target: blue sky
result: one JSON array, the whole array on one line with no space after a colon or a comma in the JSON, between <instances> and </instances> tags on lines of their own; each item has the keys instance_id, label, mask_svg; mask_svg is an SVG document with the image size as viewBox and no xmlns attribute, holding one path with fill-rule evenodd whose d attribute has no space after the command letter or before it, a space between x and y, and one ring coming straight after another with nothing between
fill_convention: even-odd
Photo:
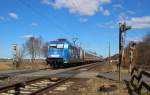
<instances>
[{"instance_id":1,"label":"blue sky","mask_svg":"<svg viewBox=\"0 0 150 95\"><path fill-rule=\"evenodd\" d=\"M16 43L20 45L24 43L26 39L30 36L43 36L44 41L48 41L53 40L59 38L66 38L71 41L74 37L78 38L78 43L81 43L81 45L84 49L94 51L101 55L105 57L108 56L108 44L110 41L111 47L111 54L118 53L118 22L126 21L128 25L132 25L133 29L127 32L126 37L126 44L130 40L140 41L145 34L150 30L150 11L149 13L150 5L149 7L150 1L148 0L0 0L0 36L1 34L0 41L1 45L0 46L0 58L12 57L11 52L11 44Z\"/></svg>"}]
</instances>

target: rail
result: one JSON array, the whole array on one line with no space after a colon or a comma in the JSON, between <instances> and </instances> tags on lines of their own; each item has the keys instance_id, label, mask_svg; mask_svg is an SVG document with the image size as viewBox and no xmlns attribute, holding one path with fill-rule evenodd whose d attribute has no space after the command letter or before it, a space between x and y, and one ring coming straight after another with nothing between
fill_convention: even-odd
<instances>
[{"instance_id":1,"label":"rail","mask_svg":"<svg viewBox=\"0 0 150 95\"><path fill-rule=\"evenodd\" d=\"M11 72L3 73L0 74L0 80L4 80L18 75L31 73L36 72L43 70L52 69L50 68L41 68L43 69L31 70L19 70Z\"/></svg>"},{"instance_id":2,"label":"rail","mask_svg":"<svg viewBox=\"0 0 150 95\"><path fill-rule=\"evenodd\" d=\"M23 82L19 82L8 85L4 86L5 87L0 87L0 93L13 89L15 90L15 91L14 95L20 95L20 89L21 87L25 87L26 84L28 84L32 83L36 81L42 80L44 78L35 78L37 79L33 79Z\"/></svg>"},{"instance_id":3,"label":"rail","mask_svg":"<svg viewBox=\"0 0 150 95\"><path fill-rule=\"evenodd\" d=\"M53 84L50 84L47 86L38 90L31 93L28 95L41 95L48 91L49 90L51 90L59 85L64 83L66 81L70 79L71 78L64 78L60 80Z\"/></svg>"},{"instance_id":4,"label":"rail","mask_svg":"<svg viewBox=\"0 0 150 95\"><path fill-rule=\"evenodd\" d=\"M125 82L127 85L128 90L130 94L130 95L134 95L132 94L135 93L138 95L143 95L143 93L147 93L147 95L150 95L150 85L147 83L150 82L149 78L150 80L150 73L141 69L139 69L136 67L134 67L131 72L131 77L130 81L125 80ZM147 80L148 78L148 82ZM145 92L142 92L143 91Z\"/></svg>"},{"instance_id":5,"label":"rail","mask_svg":"<svg viewBox=\"0 0 150 95\"><path fill-rule=\"evenodd\" d=\"M25 88L25 86L35 83L41 80L48 79L48 80L52 77L46 76L45 77L41 77L29 80L16 83L4 86L5 87L0 87L0 93L7 92L8 90L12 90L13 88L14 92L14 95L20 95L21 93L21 88ZM56 82L57 83L51 84L49 84L45 87L37 90L37 91L32 92L28 95L39 95L46 92L47 91L54 88L59 85L70 79L71 79L72 76L71 76L67 78L59 78L61 79ZM82 66L67 70L68 71L75 71L82 68L87 68L87 70L89 70L95 67L96 65L97 67L97 64L93 65L91 64L87 64L89 65Z\"/></svg>"}]
</instances>

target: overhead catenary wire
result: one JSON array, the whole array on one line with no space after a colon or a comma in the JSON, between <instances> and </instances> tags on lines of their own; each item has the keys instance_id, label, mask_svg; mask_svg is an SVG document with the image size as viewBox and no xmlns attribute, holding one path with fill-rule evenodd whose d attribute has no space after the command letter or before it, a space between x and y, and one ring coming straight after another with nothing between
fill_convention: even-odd
<instances>
[{"instance_id":1,"label":"overhead catenary wire","mask_svg":"<svg viewBox=\"0 0 150 95\"><path fill-rule=\"evenodd\" d=\"M20 4L22 4L23 6L26 6L27 8L32 9L30 11L32 11L35 14L42 18L43 20L47 21L50 20L52 24L53 23L57 29L58 30L62 33L67 36L70 37L70 39L74 38L74 37L72 37L73 35L75 35L75 34L71 34L70 31L67 31L69 27L67 27L67 30L66 29L64 29L64 27L61 26L59 23L56 23L56 21L53 20L58 20L58 19L56 19L56 15L53 14L53 15L48 15L54 19L51 19L49 17L47 17L47 15L44 14L42 14L38 11L39 10L34 7L26 1L24 0L16 0L21 3ZM77 5L74 2L71 1L72 4L77 8L78 6L77 5L78 5L78 2L76 2L77 3ZM77 39L78 37L75 36ZM63 31L65 31L63 32ZM67 31L67 32L66 31ZM71 35L72 35L72 36Z\"/></svg>"},{"instance_id":2,"label":"overhead catenary wire","mask_svg":"<svg viewBox=\"0 0 150 95\"><path fill-rule=\"evenodd\" d=\"M59 24L54 21L53 19L55 19L56 20L56 17L53 17L53 15L48 15L54 18L53 19L51 19L48 17L46 15L42 14L38 10L25 1L25 0L16 0L21 3L22 5L26 6L27 8L30 8L33 13L37 14L37 15L46 21L50 20L52 24L53 23L58 31L59 30L60 32L68 36L71 36L69 35L69 32L66 33L65 31L68 31L62 27L61 27L61 25L58 25ZM63 32L64 31L64 32Z\"/></svg>"}]
</instances>

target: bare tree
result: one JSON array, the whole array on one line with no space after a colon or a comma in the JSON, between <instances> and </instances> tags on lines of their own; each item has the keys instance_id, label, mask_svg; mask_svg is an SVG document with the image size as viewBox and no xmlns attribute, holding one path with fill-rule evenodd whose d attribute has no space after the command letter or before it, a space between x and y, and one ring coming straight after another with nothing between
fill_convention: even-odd
<instances>
[{"instance_id":1,"label":"bare tree","mask_svg":"<svg viewBox=\"0 0 150 95\"><path fill-rule=\"evenodd\" d=\"M144 65L149 65L150 63L149 64L150 60L150 56L149 58L150 54L150 33L149 33L144 37L142 42L138 43L137 48L137 55L136 56L137 64Z\"/></svg>"},{"instance_id":2,"label":"bare tree","mask_svg":"<svg viewBox=\"0 0 150 95\"><path fill-rule=\"evenodd\" d=\"M35 38L34 37L30 37L29 39L28 37L28 41L27 39L25 46L26 44L27 52L28 50L31 57L32 60L36 59L35 58L35 50L34 46L35 42Z\"/></svg>"},{"instance_id":3,"label":"bare tree","mask_svg":"<svg viewBox=\"0 0 150 95\"><path fill-rule=\"evenodd\" d=\"M47 57L48 53L47 55L48 51L48 43L44 43L41 49L41 52L43 57Z\"/></svg>"},{"instance_id":4,"label":"bare tree","mask_svg":"<svg viewBox=\"0 0 150 95\"><path fill-rule=\"evenodd\" d=\"M43 44L42 37L31 37L29 38L28 38L25 44L25 48L26 46L28 53L29 51L30 58L31 56L32 61L35 60L36 57L40 57L41 53L41 49Z\"/></svg>"},{"instance_id":5,"label":"bare tree","mask_svg":"<svg viewBox=\"0 0 150 95\"><path fill-rule=\"evenodd\" d=\"M150 65L150 56L149 58L150 54L150 31L143 39L141 42L136 43L136 45L133 57L133 64L144 65ZM125 62L127 66L129 64L130 56L129 58L130 52L130 50L129 45L128 45L125 50L125 54L126 54L125 58Z\"/></svg>"},{"instance_id":6,"label":"bare tree","mask_svg":"<svg viewBox=\"0 0 150 95\"><path fill-rule=\"evenodd\" d=\"M39 62L42 60L37 60L35 61L36 58L38 58L38 59L42 57L47 57L47 51L48 53L47 49L48 51L47 47L48 49L48 43L44 43L44 42L41 36L39 37L35 37L31 36L33 37L29 37L24 44L20 45L22 46L17 45L17 48L15 53L16 57L15 55L15 61L13 63L17 69L21 63L28 62L24 60L22 60L26 57L31 57L32 64L34 62ZM43 60L42 61L43 63Z\"/></svg>"}]
</instances>

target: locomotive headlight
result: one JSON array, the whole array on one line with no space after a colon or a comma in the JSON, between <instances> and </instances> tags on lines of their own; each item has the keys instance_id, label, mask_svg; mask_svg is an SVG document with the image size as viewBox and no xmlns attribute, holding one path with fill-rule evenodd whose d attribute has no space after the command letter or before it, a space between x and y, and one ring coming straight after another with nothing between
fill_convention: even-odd
<instances>
[{"instance_id":1,"label":"locomotive headlight","mask_svg":"<svg viewBox=\"0 0 150 95\"><path fill-rule=\"evenodd\" d=\"M68 44L64 44L64 48L68 48Z\"/></svg>"}]
</instances>

